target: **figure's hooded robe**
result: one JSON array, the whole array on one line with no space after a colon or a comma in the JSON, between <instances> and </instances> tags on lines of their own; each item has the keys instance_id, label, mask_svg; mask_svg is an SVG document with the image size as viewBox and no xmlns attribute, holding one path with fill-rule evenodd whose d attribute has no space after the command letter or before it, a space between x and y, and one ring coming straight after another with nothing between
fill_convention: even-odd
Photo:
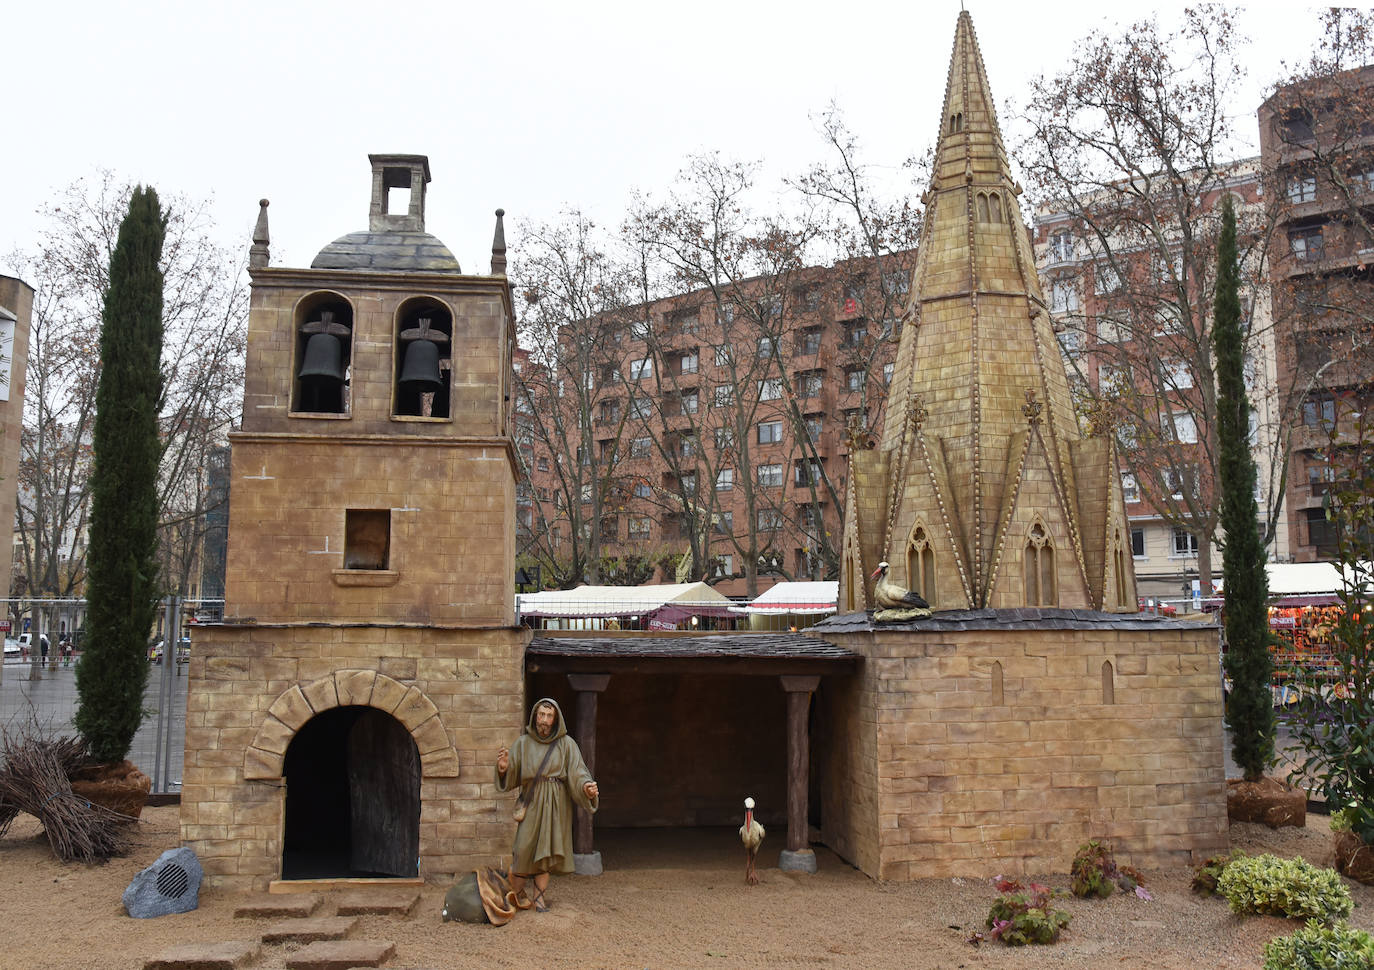
<instances>
[{"instance_id":1,"label":"figure's hooded robe","mask_svg":"<svg viewBox=\"0 0 1374 970\"><path fill-rule=\"evenodd\" d=\"M588 799L583 786L592 779L576 742L567 735L562 710L554 700L545 698L533 704L525 732L510 746L508 770L505 775L496 774L497 790L530 789L550 744L554 749L543 772L543 780L526 794L527 812L517 828L513 850L512 872L524 875L540 872L573 873L573 802L594 814L600 799ZM546 703L555 710L555 723L548 739L540 738L536 724L536 711Z\"/></svg>"}]
</instances>

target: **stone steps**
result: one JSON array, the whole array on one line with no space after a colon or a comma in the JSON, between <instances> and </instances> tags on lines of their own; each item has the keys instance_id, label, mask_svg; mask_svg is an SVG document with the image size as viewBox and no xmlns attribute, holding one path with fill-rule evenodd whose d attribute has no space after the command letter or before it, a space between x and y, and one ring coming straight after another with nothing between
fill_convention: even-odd
<instances>
[{"instance_id":1,"label":"stone steps","mask_svg":"<svg viewBox=\"0 0 1374 970\"><path fill-rule=\"evenodd\" d=\"M334 899L334 916L315 916L325 900L318 894L271 896L252 900L234 909L235 919L277 919L260 933L260 941L246 940L204 944L186 944L172 947L144 962L142 970L238 970L252 965L260 957L263 945L298 943L306 944L286 958L286 966L295 970L342 970L355 967L379 967L395 954L395 944L389 941L347 939L356 929L359 915L381 915L404 919L411 915L421 899L420 892L355 892Z\"/></svg>"}]
</instances>

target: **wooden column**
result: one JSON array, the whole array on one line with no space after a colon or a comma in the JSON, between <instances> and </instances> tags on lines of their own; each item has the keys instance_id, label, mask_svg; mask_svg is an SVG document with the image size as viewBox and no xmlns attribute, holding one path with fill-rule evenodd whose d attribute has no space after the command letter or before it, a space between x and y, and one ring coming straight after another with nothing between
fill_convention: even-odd
<instances>
[{"instance_id":1,"label":"wooden column","mask_svg":"<svg viewBox=\"0 0 1374 970\"><path fill-rule=\"evenodd\" d=\"M566 676L570 685L576 693L576 740L588 769L594 780L596 777L596 729L597 695L607 687L610 674L570 674ZM574 830L574 853L586 855L593 852L593 819L592 814L578 807L575 811Z\"/></svg>"},{"instance_id":2,"label":"wooden column","mask_svg":"<svg viewBox=\"0 0 1374 970\"><path fill-rule=\"evenodd\" d=\"M808 719L810 695L818 687L820 676L783 675L779 678L783 688L787 693L787 748L788 756L787 801L788 824L786 848L790 853L809 850L808 829L809 746Z\"/></svg>"}]
</instances>

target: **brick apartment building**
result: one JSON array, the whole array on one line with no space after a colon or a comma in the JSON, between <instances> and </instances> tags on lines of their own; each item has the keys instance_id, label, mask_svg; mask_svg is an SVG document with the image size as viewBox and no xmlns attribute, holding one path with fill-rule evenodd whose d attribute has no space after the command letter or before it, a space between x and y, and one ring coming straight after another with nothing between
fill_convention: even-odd
<instances>
[{"instance_id":1,"label":"brick apartment building","mask_svg":"<svg viewBox=\"0 0 1374 970\"><path fill-rule=\"evenodd\" d=\"M1329 482L1339 477L1339 442L1353 431L1352 414L1368 411L1374 355L1368 348L1373 292L1369 269L1374 253L1370 216L1374 213L1374 114L1369 103L1374 83L1374 65L1319 80L1280 88L1258 111L1262 167L1267 188L1274 198L1273 300L1279 328L1278 355L1280 369L1292 383L1295 405L1288 484L1288 504L1293 559L1302 562L1332 559L1336 554L1335 538L1321 506Z\"/></svg>"},{"instance_id":2,"label":"brick apartment building","mask_svg":"<svg viewBox=\"0 0 1374 970\"><path fill-rule=\"evenodd\" d=\"M528 474L517 495L518 540L527 566L566 556L575 542L587 543L595 529L601 560L610 565L599 578L609 583L708 579L727 595L749 595L748 561L756 562L755 595L781 580L835 578L842 531L841 506L851 425L871 429L882 416L915 250L873 260L807 268L782 277L758 277L718 291L703 289L652 302L608 319L562 327L557 361L519 360L523 397L516 403L517 443ZM691 550L694 529L699 563L676 558ZM640 564L637 571L624 570L628 558ZM556 406L564 434L551 420Z\"/></svg>"},{"instance_id":3,"label":"brick apartment building","mask_svg":"<svg viewBox=\"0 0 1374 970\"><path fill-rule=\"evenodd\" d=\"M1159 253L1123 240L1097 240L1066 213L1044 205L1037 213L1034 232L1036 261L1081 412L1093 396L1120 403L1114 415L1122 455L1121 478L1128 515L1135 571L1141 597L1170 600L1188 596L1199 570L1197 535L1179 523L1188 512L1183 489L1197 489L1205 507L1213 485L1206 474L1206 410L1188 364L1189 322L1179 310L1176 286L1181 266L1162 267ZM1252 268L1242 300L1250 315L1252 339L1247 352L1247 379L1254 416L1254 452L1259 468L1258 506L1263 509L1268 495L1277 490L1282 408L1268 289L1260 272L1258 245L1245 262ZM1215 212L1223 192L1232 195L1241 224L1260 224L1265 211L1258 159L1248 159L1226 166L1203 207ZM1288 559L1288 528L1281 522L1271 555ZM1210 328L1210 305L1191 326ZM1222 556L1214 546L1211 567L1219 575ZM1154 429L1161 431L1148 445L1141 445ZM1189 469L1196 469L1200 480L1190 481ZM1198 263L1206 263L1210 254L1198 253Z\"/></svg>"}]
</instances>

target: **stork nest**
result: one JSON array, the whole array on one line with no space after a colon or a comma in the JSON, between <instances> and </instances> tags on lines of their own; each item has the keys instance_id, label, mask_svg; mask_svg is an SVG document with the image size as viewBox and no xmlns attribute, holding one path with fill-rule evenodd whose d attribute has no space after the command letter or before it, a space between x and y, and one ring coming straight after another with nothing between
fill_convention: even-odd
<instances>
[{"instance_id":1,"label":"stork nest","mask_svg":"<svg viewBox=\"0 0 1374 970\"><path fill-rule=\"evenodd\" d=\"M38 818L55 856L65 861L98 862L127 852L131 845L127 829L131 818L91 802L73 793L69 776L90 760L87 746L83 739L67 737L46 738L32 715L29 721L17 729L7 727L0 732L0 830L0 836L5 835L20 811Z\"/></svg>"},{"instance_id":2,"label":"stork nest","mask_svg":"<svg viewBox=\"0 0 1374 970\"><path fill-rule=\"evenodd\" d=\"M874 622L896 622L929 617L933 614L931 609L920 607L909 607L878 610L873 613Z\"/></svg>"}]
</instances>

